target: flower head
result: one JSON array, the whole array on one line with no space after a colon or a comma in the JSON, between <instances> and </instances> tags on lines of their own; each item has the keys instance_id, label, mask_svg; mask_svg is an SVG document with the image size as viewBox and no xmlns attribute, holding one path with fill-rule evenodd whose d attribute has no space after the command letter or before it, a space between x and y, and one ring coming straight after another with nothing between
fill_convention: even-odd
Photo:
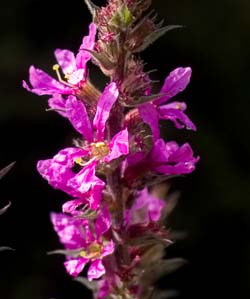
<instances>
[{"instance_id":1,"label":"flower head","mask_svg":"<svg viewBox=\"0 0 250 299\"><path fill-rule=\"evenodd\" d=\"M77 276L82 271L86 264L90 263L90 266L88 270L88 279L91 280L99 278L105 273L105 269L102 263L103 258L113 253L114 249L114 242L105 235L111 226L111 221L108 209L103 205L94 221L91 225L86 219L78 219L62 214L51 213L51 218L54 228L60 238L60 242L64 245L67 253L67 260L64 264L68 273L73 276Z\"/></svg>"},{"instance_id":2,"label":"flower head","mask_svg":"<svg viewBox=\"0 0 250 299\"><path fill-rule=\"evenodd\" d=\"M84 37L78 53L75 58L74 52L67 50L56 49L54 53L58 64L54 65L53 69L57 74L59 80L56 80L41 70L31 66L29 72L29 77L32 88L23 80L23 87L29 91L34 93L38 95L56 95L60 94L64 95L77 94L81 89L86 79L87 72L86 71L86 65L91 56L89 52L85 51L85 49L92 50L94 47L95 43L96 27L94 23L91 23L89 27L89 35ZM63 80L59 72L60 67L64 75L64 79Z\"/></svg>"},{"instance_id":3,"label":"flower head","mask_svg":"<svg viewBox=\"0 0 250 299\"><path fill-rule=\"evenodd\" d=\"M190 81L192 71L190 67L184 68L180 67L171 72L167 77L161 90L160 93L164 94L163 96L154 101L150 103L144 104L139 107L140 114L144 122L148 124L152 131L154 139L155 140L159 139L160 134L158 125L159 119L169 120L173 121L176 127L180 129L185 127L192 130L197 130L194 124L184 112L187 106L184 102L174 102L167 104L163 104L180 92L184 90Z\"/></svg>"},{"instance_id":4,"label":"flower head","mask_svg":"<svg viewBox=\"0 0 250 299\"><path fill-rule=\"evenodd\" d=\"M178 175L191 173L195 168L196 163L199 161L199 157L194 158L192 149L188 143L186 143L181 146L179 146L176 142L172 141L165 143L163 139L158 139L149 153L141 152L134 153L128 156L125 163L125 167L124 176L127 181L129 185L132 181L138 184L140 179L147 177L157 175L163 175L167 176L174 175Z\"/></svg>"}]
</instances>

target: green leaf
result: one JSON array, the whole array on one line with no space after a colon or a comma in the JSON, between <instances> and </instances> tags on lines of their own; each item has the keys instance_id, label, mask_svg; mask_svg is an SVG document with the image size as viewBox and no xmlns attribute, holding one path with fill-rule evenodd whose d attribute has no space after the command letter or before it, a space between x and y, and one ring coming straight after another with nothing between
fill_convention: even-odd
<instances>
[{"instance_id":1,"label":"green leaf","mask_svg":"<svg viewBox=\"0 0 250 299\"><path fill-rule=\"evenodd\" d=\"M153 32L147 37L145 39L142 45L132 51L135 53L136 53L140 52L144 50L157 40L159 38L169 31L180 28L184 27L180 25L169 25L164 27L163 27Z\"/></svg>"}]
</instances>

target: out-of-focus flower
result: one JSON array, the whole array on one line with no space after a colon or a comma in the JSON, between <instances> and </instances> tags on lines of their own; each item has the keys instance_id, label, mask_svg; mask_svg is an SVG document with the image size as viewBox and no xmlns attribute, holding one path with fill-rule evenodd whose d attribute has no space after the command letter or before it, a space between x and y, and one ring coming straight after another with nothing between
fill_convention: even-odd
<instances>
[{"instance_id":1,"label":"out-of-focus flower","mask_svg":"<svg viewBox=\"0 0 250 299\"><path fill-rule=\"evenodd\" d=\"M161 212L165 205L165 204L164 200L156 198L149 193L147 188L145 188L141 191L137 192L137 194L134 202L131 208L126 211L126 215L125 222L127 226L132 225L139 224L143 224L147 225L150 221L156 222L160 219L161 215Z\"/></svg>"}]
</instances>

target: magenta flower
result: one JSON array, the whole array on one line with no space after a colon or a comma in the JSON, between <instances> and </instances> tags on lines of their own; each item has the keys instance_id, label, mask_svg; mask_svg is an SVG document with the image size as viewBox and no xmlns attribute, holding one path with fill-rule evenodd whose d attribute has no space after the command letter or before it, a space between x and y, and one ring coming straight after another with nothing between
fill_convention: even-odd
<instances>
[{"instance_id":1,"label":"magenta flower","mask_svg":"<svg viewBox=\"0 0 250 299\"><path fill-rule=\"evenodd\" d=\"M150 126L155 140L159 139L160 134L158 125L159 119L170 120L174 122L175 126L179 129L185 127L192 130L197 130L193 123L184 112L186 109L186 104L183 102L174 102L167 104L163 105L161 104L165 103L180 92L184 90L190 81L191 74L192 72L190 67L182 68L180 67L171 72L165 81L160 93L167 94L160 98L150 103L144 104L139 107L139 111L142 118L144 122Z\"/></svg>"},{"instance_id":2,"label":"magenta flower","mask_svg":"<svg viewBox=\"0 0 250 299\"><path fill-rule=\"evenodd\" d=\"M155 143L151 151L147 154L143 152L138 152L127 157L125 164L125 169L124 176L127 181L130 182L148 175L162 174L166 176L173 175L178 175L191 173L195 169L195 165L198 161L200 157L194 158L192 149L188 143L186 143L181 146L179 146L176 142L172 141L165 143L163 139L158 139Z\"/></svg>"},{"instance_id":3,"label":"magenta flower","mask_svg":"<svg viewBox=\"0 0 250 299\"><path fill-rule=\"evenodd\" d=\"M156 222L160 219L161 215L161 212L165 205L165 201L161 199L159 199L153 196L149 193L147 188L145 188L141 191L137 192L137 195L135 200L131 208L126 211L126 215L125 222L126 226L129 226L139 224L144 224L146 225L150 223L148 222Z\"/></svg>"},{"instance_id":4,"label":"magenta flower","mask_svg":"<svg viewBox=\"0 0 250 299\"><path fill-rule=\"evenodd\" d=\"M88 279L91 280L100 278L105 272L105 268L102 262L103 258L113 253L115 248L114 242L106 236L111 224L111 219L108 210L105 206L102 206L93 224L90 224L88 220L84 219L77 219L61 214L52 213L51 218L54 228L58 235L62 244L64 244L67 254L67 260L64 265L68 273L73 276L77 276L82 271L86 264L90 263L90 266L88 270Z\"/></svg>"},{"instance_id":5,"label":"magenta flower","mask_svg":"<svg viewBox=\"0 0 250 299\"><path fill-rule=\"evenodd\" d=\"M106 163L118 158L123 155L127 155L129 150L128 139L128 132L126 128L115 135L109 143L105 140L105 133L106 123L113 105L117 100L119 93L115 83L110 83L101 95L98 102L96 113L93 120L93 126L91 123L84 104L73 96L69 97L66 102L66 115L75 129L80 133L81 133L87 142L84 146L84 153L78 157L83 159L82 163L79 159L79 164L84 163L84 156L98 160Z\"/></svg>"},{"instance_id":6,"label":"magenta flower","mask_svg":"<svg viewBox=\"0 0 250 299\"><path fill-rule=\"evenodd\" d=\"M72 169L75 163L75 159L80 158L78 157L87 154L83 149L77 148L66 148L61 151L51 159L38 161L37 165L37 169L44 179L45 178L55 189L59 189L76 198L75 200L69 202L64 206L65 212L74 213L74 209L83 204L88 204L91 209L97 209L101 201L103 188L105 187L105 183L95 175L96 161L92 160L76 174L74 173Z\"/></svg>"},{"instance_id":7,"label":"magenta flower","mask_svg":"<svg viewBox=\"0 0 250 299\"><path fill-rule=\"evenodd\" d=\"M84 37L78 53L75 58L73 51L57 49L54 52L58 65L54 65L53 69L57 72L59 82L41 70L31 66L29 70L29 78L32 88L23 80L23 87L29 91L34 93L38 95L55 95L59 94L66 95L75 94L81 89L82 85L86 80L86 64L91 59L91 54L83 49L93 50L95 43L96 29L96 25L92 22L89 27L89 35ZM64 79L61 78L59 70L60 66L64 75Z\"/></svg>"}]
</instances>

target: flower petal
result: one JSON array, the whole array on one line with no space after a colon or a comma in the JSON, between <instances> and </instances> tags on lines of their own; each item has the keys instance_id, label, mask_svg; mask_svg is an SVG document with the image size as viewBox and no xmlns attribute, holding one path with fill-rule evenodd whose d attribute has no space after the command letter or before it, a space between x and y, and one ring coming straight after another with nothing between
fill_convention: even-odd
<instances>
[{"instance_id":1,"label":"flower petal","mask_svg":"<svg viewBox=\"0 0 250 299\"><path fill-rule=\"evenodd\" d=\"M60 242L64 245L66 249L71 250L72 250L87 246L86 237L85 239L86 232L84 236L83 233L83 227L87 232L88 228L88 224L87 220L85 220L73 218L64 214L60 213L51 213L50 216L51 221L53 225L54 229L57 233L60 239ZM93 235L92 238L93 240Z\"/></svg>"},{"instance_id":2,"label":"flower petal","mask_svg":"<svg viewBox=\"0 0 250 299\"><path fill-rule=\"evenodd\" d=\"M85 70L83 69L79 69L73 72L73 73L69 75L68 82L69 83L75 85L76 85L82 81L83 79L84 81L85 75Z\"/></svg>"},{"instance_id":3,"label":"flower petal","mask_svg":"<svg viewBox=\"0 0 250 299\"><path fill-rule=\"evenodd\" d=\"M98 238L106 232L108 231L111 225L111 217L109 211L105 205L103 205L100 211L100 212L97 217L95 223L95 230L97 237Z\"/></svg>"},{"instance_id":4,"label":"flower petal","mask_svg":"<svg viewBox=\"0 0 250 299\"><path fill-rule=\"evenodd\" d=\"M101 276L105 274L105 269L103 265L101 260L100 259L96 259L98 260L93 261L90 266L87 274L88 276L89 281L92 281L93 279L97 279L101 277Z\"/></svg>"},{"instance_id":5,"label":"flower petal","mask_svg":"<svg viewBox=\"0 0 250 299\"><path fill-rule=\"evenodd\" d=\"M97 140L103 140L104 137L105 125L110 113L111 109L113 105L117 99L119 94L119 92L115 83L113 82L106 87L104 91L101 95L98 102L97 106L97 110L93 121L94 128L95 128L97 132L96 136Z\"/></svg>"},{"instance_id":6,"label":"flower petal","mask_svg":"<svg viewBox=\"0 0 250 299\"><path fill-rule=\"evenodd\" d=\"M30 88L24 80L23 83L23 87L29 91L34 93L38 95L42 95L63 94L72 94L72 89L64 85L53 78L41 70L37 69L33 66L31 66L29 70L29 76L30 82L33 88Z\"/></svg>"},{"instance_id":7,"label":"flower petal","mask_svg":"<svg viewBox=\"0 0 250 299\"><path fill-rule=\"evenodd\" d=\"M105 184L102 180L95 176L96 160L92 161L86 166L77 174L71 179L67 182L67 186L71 188L75 191L75 196L80 197L91 189L94 188L100 192L102 191L105 185Z\"/></svg>"},{"instance_id":8,"label":"flower petal","mask_svg":"<svg viewBox=\"0 0 250 299\"><path fill-rule=\"evenodd\" d=\"M177 128L181 129L181 128L185 127L188 129L196 131L196 127L192 121L189 118L182 110L169 108L168 105L164 105L166 106L162 106L158 107L159 115L159 117L160 119L169 120L173 121L176 127Z\"/></svg>"},{"instance_id":9,"label":"flower petal","mask_svg":"<svg viewBox=\"0 0 250 299\"><path fill-rule=\"evenodd\" d=\"M66 148L62 150L51 159L43 160L38 161L37 165L37 169L43 178L47 180L49 184L53 186L55 189L59 189L73 196L72 192L75 190L70 187L66 185L68 181L75 176L71 168L74 164L75 158L81 157L85 155L86 151L78 148Z\"/></svg>"},{"instance_id":10,"label":"flower petal","mask_svg":"<svg viewBox=\"0 0 250 299\"><path fill-rule=\"evenodd\" d=\"M79 259L73 259L63 263L66 269L69 274L75 277L76 276L83 270L85 266L89 261L90 260L85 258L81 258Z\"/></svg>"},{"instance_id":11,"label":"flower petal","mask_svg":"<svg viewBox=\"0 0 250 299\"><path fill-rule=\"evenodd\" d=\"M85 199L81 198L82 199L77 199L68 201L63 204L62 209L63 213L68 213L74 216L76 216L81 215L81 211L76 210L81 206L88 203L87 202Z\"/></svg>"},{"instance_id":12,"label":"flower petal","mask_svg":"<svg viewBox=\"0 0 250 299\"><path fill-rule=\"evenodd\" d=\"M82 43L80 47L79 51L76 57L76 62L77 68L86 69L86 64L91 58L91 54L83 49L94 50L96 31L96 25L93 23L92 22L89 26L89 33L88 35L83 37Z\"/></svg>"},{"instance_id":13,"label":"flower petal","mask_svg":"<svg viewBox=\"0 0 250 299\"><path fill-rule=\"evenodd\" d=\"M158 112L154 105L151 103L146 103L148 104L140 105L139 108L140 115L144 122L150 126L154 139L155 140L159 139L160 135L160 132L158 122Z\"/></svg>"},{"instance_id":14,"label":"flower petal","mask_svg":"<svg viewBox=\"0 0 250 299\"><path fill-rule=\"evenodd\" d=\"M67 115L68 118L73 126L77 131L83 135L88 142L92 142L93 140L93 134L91 125L90 120L87 113L85 105L81 101L77 100L75 96L69 96L66 103Z\"/></svg>"},{"instance_id":15,"label":"flower petal","mask_svg":"<svg viewBox=\"0 0 250 299\"><path fill-rule=\"evenodd\" d=\"M115 135L112 139L109 145L110 149L110 151L109 155L104 158L104 162L108 162L117 158L123 155L127 155L129 152L128 134L128 130L126 128Z\"/></svg>"},{"instance_id":16,"label":"flower petal","mask_svg":"<svg viewBox=\"0 0 250 299\"><path fill-rule=\"evenodd\" d=\"M115 248L115 243L111 240L106 242L105 242L103 246L101 256L104 257L110 255L114 252Z\"/></svg>"},{"instance_id":17,"label":"flower petal","mask_svg":"<svg viewBox=\"0 0 250 299\"><path fill-rule=\"evenodd\" d=\"M161 93L165 93L168 94L159 99L153 102L157 105L159 105L165 102L169 99L173 97L177 94L185 89L188 84L189 84L192 71L190 67L183 68L182 67L174 69L165 80L164 84L161 90Z\"/></svg>"},{"instance_id":18,"label":"flower petal","mask_svg":"<svg viewBox=\"0 0 250 299\"><path fill-rule=\"evenodd\" d=\"M76 175L68 167L56 162L52 159L47 159L49 160L42 160L38 161L37 165L37 169L41 176L48 181L48 183L56 189L59 189L70 194L71 194L72 189L67 186L67 181Z\"/></svg>"},{"instance_id":19,"label":"flower petal","mask_svg":"<svg viewBox=\"0 0 250 299\"><path fill-rule=\"evenodd\" d=\"M56 49L54 53L55 56L58 63L62 69L62 70L65 75L73 73L76 69L76 60L73 52L70 51L65 49L63 50L59 49Z\"/></svg>"},{"instance_id":20,"label":"flower petal","mask_svg":"<svg viewBox=\"0 0 250 299\"><path fill-rule=\"evenodd\" d=\"M48 104L51 109L54 110L62 116L65 117L67 117L66 110L66 101L60 94L56 94L48 100Z\"/></svg>"}]
</instances>

